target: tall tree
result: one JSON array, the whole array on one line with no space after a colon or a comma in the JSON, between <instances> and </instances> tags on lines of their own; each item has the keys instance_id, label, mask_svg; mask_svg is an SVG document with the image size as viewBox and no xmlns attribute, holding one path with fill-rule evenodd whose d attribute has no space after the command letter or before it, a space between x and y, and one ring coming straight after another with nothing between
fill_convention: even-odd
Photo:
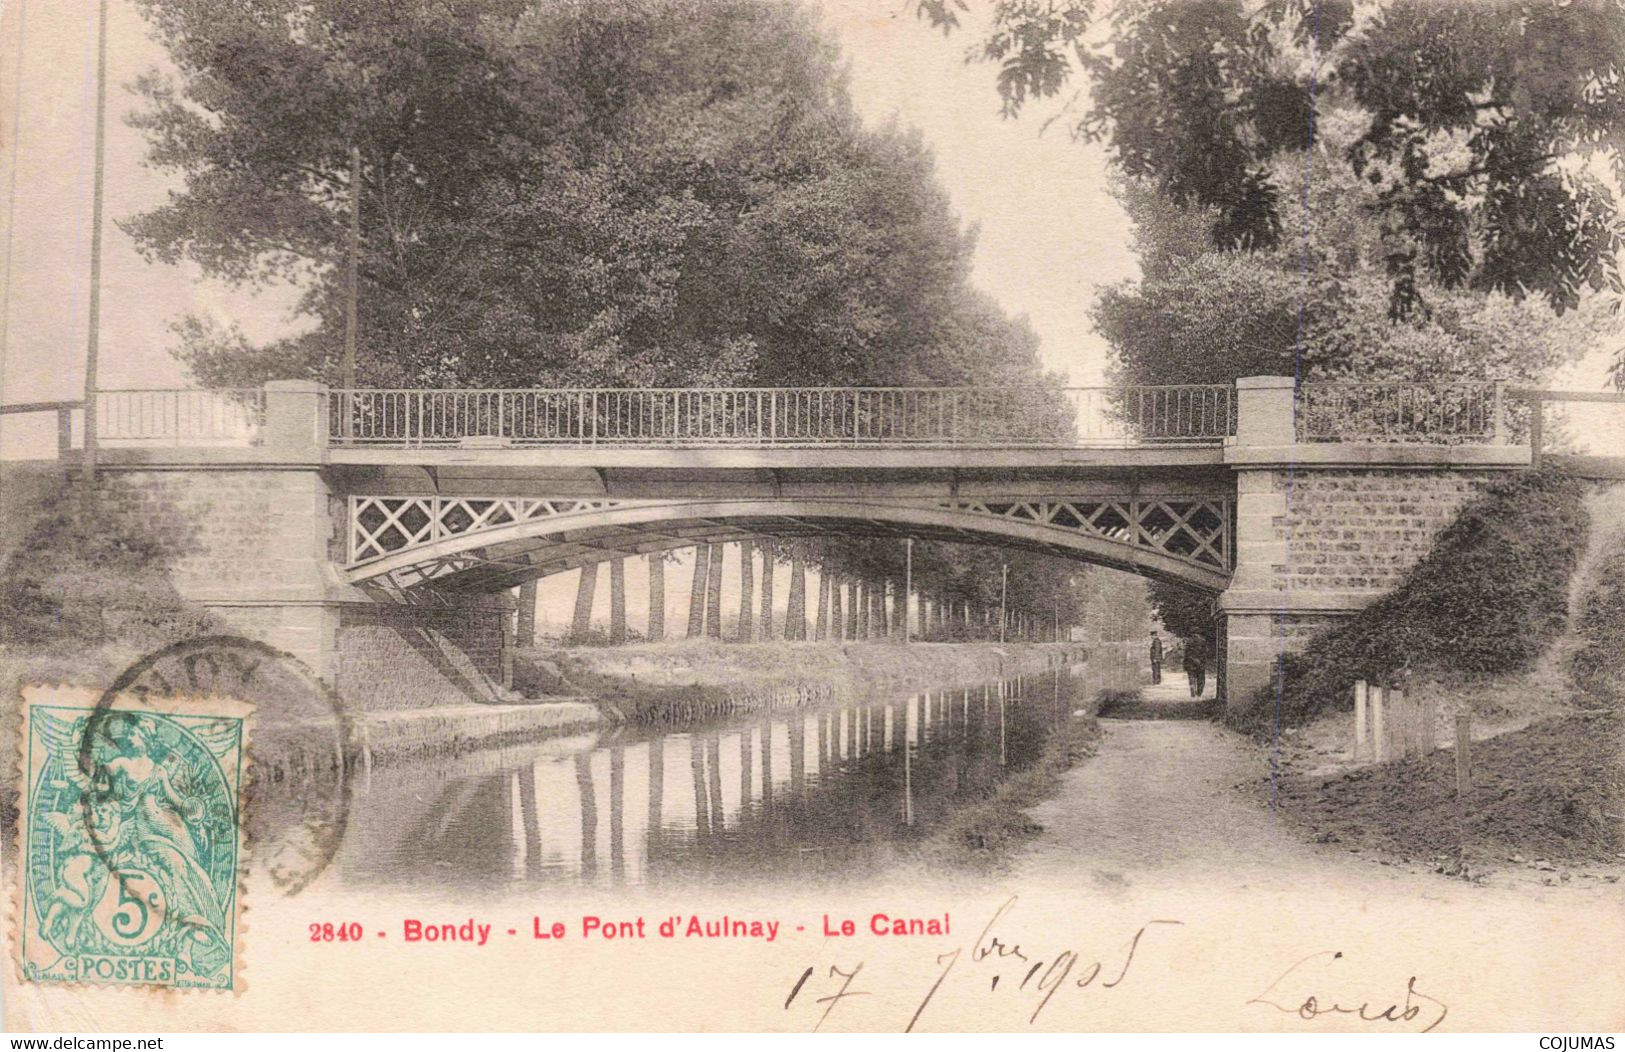
<instances>
[{"instance_id":1,"label":"tall tree","mask_svg":"<svg viewBox=\"0 0 1625 1052\"><path fill-rule=\"evenodd\" d=\"M789 590L784 638L793 641L801 641L807 639L806 589L805 564L801 546L794 546L791 555Z\"/></svg>"},{"instance_id":2,"label":"tall tree","mask_svg":"<svg viewBox=\"0 0 1625 1052\"><path fill-rule=\"evenodd\" d=\"M709 570L710 546L703 544L694 547L694 561L688 607L687 638L693 639L703 636L705 623L705 599Z\"/></svg>"},{"instance_id":3,"label":"tall tree","mask_svg":"<svg viewBox=\"0 0 1625 1052\"><path fill-rule=\"evenodd\" d=\"M610 643L617 645L624 644L627 638L625 576L625 557L617 557L610 560L611 607L610 612Z\"/></svg>"},{"instance_id":4,"label":"tall tree","mask_svg":"<svg viewBox=\"0 0 1625 1052\"><path fill-rule=\"evenodd\" d=\"M654 552L647 555L648 575L648 623L646 637L649 641L661 641L665 634L665 553Z\"/></svg>"},{"instance_id":5,"label":"tall tree","mask_svg":"<svg viewBox=\"0 0 1625 1052\"><path fill-rule=\"evenodd\" d=\"M836 50L808 13L790 0L404 0L386 5L334 0L139 0L178 75L142 78L150 162L184 180L169 202L124 223L150 258L194 263L210 276L253 286L289 281L302 290L302 333L263 345L195 316L177 322L179 353L202 381L219 386L288 377L334 378L343 336L343 280L352 148L360 152L360 372L363 383L429 386L787 383L952 383L993 376L1036 378L1031 336L968 288L971 237L960 227L920 139L893 129L866 130L851 106Z\"/></svg>"},{"instance_id":6,"label":"tall tree","mask_svg":"<svg viewBox=\"0 0 1625 1052\"><path fill-rule=\"evenodd\" d=\"M594 562L583 565L579 570L578 585L572 621L571 638L572 642L579 643L585 641L589 634L594 603L598 564Z\"/></svg>"},{"instance_id":7,"label":"tall tree","mask_svg":"<svg viewBox=\"0 0 1625 1052\"><path fill-rule=\"evenodd\" d=\"M725 546L720 543L714 543L710 545L709 564L709 574L706 588L705 609L705 633L708 638L721 639L721 599Z\"/></svg>"},{"instance_id":8,"label":"tall tree","mask_svg":"<svg viewBox=\"0 0 1625 1052\"><path fill-rule=\"evenodd\" d=\"M775 547L772 541L763 538L758 545L761 552L763 566L761 588L760 624L761 640L769 641L775 638L774 619L774 591Z\"/></svg>"},{"instance_id":9,"label":"tall tree","mask_svg":"<svg viewBox=\"0 0 1625 1052\"><path fill-rule=\"evenodd\" d=\"M1102 27L1094 0L996 0L989 29L972 56L1000 64L996 83L1007 115L1016 115L1034 99L1056 97L1081 73L1088 77L1087 103L1066 115L1078 136L1104 143L1127 176L1149 179L1175 203L1212 210L1208 236L1221 249L1264 249L1282 241L1284 193L1271 163L1280 152L1309 149L1328 120L1348 119L1361 129L1337 160L1372 188L1372 213L1385 238L1383 257L1391 314L1403 318L1422 304L1419 282L1424 275L1443 286L1542 295L1558 311L1577 306L1585 289L1622 291L1617 190L1598 171L1625 178L1625 5L1619 0L1284 0L1245 4L1224 0L1134 0L1116 5ZM918 0L917 13L947 31L970 9L964 0Z\"/></svg>"},{"instance_id":10,"label":"tall tree","mask_svg":"<svg viewBox=\"0 0 1625 1052\"><path fill-rule=\"evenodd\" d=\"M753 636L753 613L754 591L752 544L742 542L739 546L740 566L740 599L737 632L738 642L751 643Z\"/></svg>"}]
</instances>

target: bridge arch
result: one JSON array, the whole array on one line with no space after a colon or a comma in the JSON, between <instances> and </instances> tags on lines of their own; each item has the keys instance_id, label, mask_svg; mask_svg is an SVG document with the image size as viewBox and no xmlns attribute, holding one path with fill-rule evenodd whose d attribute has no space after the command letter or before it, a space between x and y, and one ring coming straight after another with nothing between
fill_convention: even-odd
<instances>
[{"instance_id":1,"label":"bridge arch","mask_svg":"<svg viewBox=\"0 0 1625 1052\"><path fill-rule=\"evenodd\" d=\"M453 591L499 591L538 578L613 558L761 537L876 536L1004 546L1055 555L1180 584L1214 595L1228 587L1231 561L1231 500L1225 496L1198 495L1181 497L895 500L853 498L737 499L573 499L410 497L350 497L348 578L352 584L402 590L424 586Z\"/></svg>"}]
</instances>

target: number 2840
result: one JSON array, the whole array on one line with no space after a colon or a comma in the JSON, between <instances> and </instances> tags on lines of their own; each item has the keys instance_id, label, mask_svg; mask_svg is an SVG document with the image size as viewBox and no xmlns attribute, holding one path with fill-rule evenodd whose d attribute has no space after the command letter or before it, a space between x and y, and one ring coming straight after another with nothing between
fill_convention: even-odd
<instances>
[{"instance_id":1,"label":"number 2840","mask_svg":"<svg viewBox=\"0 0 1625 1052\"><path fill-rule=\"evenodd\" d=\"M309 923L309 942L346 942L361 941L363 933L362 927L358 922L336 923Z\"/></svg>"}]
</instances>

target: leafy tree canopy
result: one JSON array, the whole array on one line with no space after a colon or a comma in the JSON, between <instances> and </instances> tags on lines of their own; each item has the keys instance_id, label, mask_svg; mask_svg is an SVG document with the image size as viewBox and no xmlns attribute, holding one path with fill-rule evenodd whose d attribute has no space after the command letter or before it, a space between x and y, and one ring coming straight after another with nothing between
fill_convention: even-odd
<instances>
[{"instance_id":1,"label":"leafy tree canopy","mask_svg":"<svg viewBox=\"0 0 1625 1052\"><path fill-rule=\"evenodd\" d=\"M1618 183L1625 180L1625 3L1612 0L1125 0L1103 15L1095 0L996 0L990 25L968 57L998 63L997 87L1008 116L1035 100L1060 96L1081 72L1090 82L1063 111L1077 135L1105 143L1125 174L1149 181L1174 202L1205 211L1209 241L1222 249L1270 249L1285 238L1287 195L1272 160L1318 143L1320 126L1331 117L1348 121L1358 130L1337 148L1336 163L1369 186L1366 205L1379 233L1390 313L1406 317L1422 303L1422 283L1543 297L1559 312L1578 305L1585 289L1621 291ZM967 0L916 0L918 14L945 31L960 26Z\"/></svg>"},{"instance_id":2,"label":"leafy tree canopy","mask_svg":"<svg viewBox=\"0 0 1625 1052\"><path fill-rule=\"evenodd\" d=\"M1371 223L1366 185L1336 161L1336 124L1328 122L1326 149L1281 158L1270 171L1287 191L1282 215L1299 235L1293 242L1241 254L1217 249L1204 235L1214 210L1180 206L1145 181L1123 181L1118 194L1133 222L1142 278L1103 289L1092 309L1093 323L1112 346L1117 377L1131 383L1226 383L1245 375L1298 375L1305 378L1413 381L1483 379L1538 382L1618 329L1609 296L1587 296L1576 310L1560 314L1544 301L1445 285L1424 275L1420 284L1427 306L1401 319L1390 318L1381 233Z\"/></svg>"},{"instance_id":3,"label":"leafy tree canopy","mask_svg":"<svg viewBox=\"0 0 1625 1052\"><path fill-rule=\"evenodd\" d=\"M895 129L865 130L851 108L834 47L794 3L684 0L413 0L385 5L336 0L139 0L180 72L175 84L153 75L141 81L152 162L185 179L169 203L124 224L152 259L194 261L208 273L246 284L296 282L308 331L265 347L198 317L178 323L182 356L208 384L249 383L283 375L336 379L344 319L343 274L352 147L361 155L360 366L362 383L422 386L1037 381L1036 337L966 285L972 241L954 217L920 140Z\"/></svg>"}]
</instances>

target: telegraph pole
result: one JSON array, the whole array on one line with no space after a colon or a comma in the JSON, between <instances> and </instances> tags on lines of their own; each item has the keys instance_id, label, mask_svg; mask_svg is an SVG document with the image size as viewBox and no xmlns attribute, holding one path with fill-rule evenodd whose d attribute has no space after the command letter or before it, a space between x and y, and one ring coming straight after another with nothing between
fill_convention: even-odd
<instances>
[{"instance_id":1,"label":"telegraph pole","mask_svg":"<svg viewBox=\"0 0 1625 1052\"><path fill-rule=\"evenodd\" d=\"M108 0L100 0L98 15L97 72L93 166L93 186L89 305L83 405L83 472L87 498L93 501L97 466L96 422L99 345L104 172Z\"/></svg>"},{"instance_id":2,"label":"telegraph pole","mask_svg":"<svg viewBox=\"0 0 1625 1052\"><path fill-rule=\"evenodd\" d=\"M902 607L902 640L905 645L910 642L910 622L909 607L912 594L912 554L913 538L906 538L905 569L905 586Z\"/></svg>"},{"instance_id":3,"label":"telegraph pole","mask_svg":"<svg viewBox=\"0 0 1625 1052\"><path fill-rule=\"evenodd\" d=\"M345 281L346 314L343 365L343 384L345 392L342 433L348 437L353 426L353 393L356 387L356 359L358 318L358 264L360 225L361 159L359 145L352 145L350 152L349 204L347 257Z\"/></svg>"},{"instance_id":4,"label":"telegraph pole","mask_svg":"<svg viewBox=\"0 0 1625 1052\"><path fill-rule=\"evenodd\" d=\"M1001 564L1000 630L999 637L1001 644L1005 642L1008 622L1007 607L1008 564Z\"/></svg>"}]
</instances>

